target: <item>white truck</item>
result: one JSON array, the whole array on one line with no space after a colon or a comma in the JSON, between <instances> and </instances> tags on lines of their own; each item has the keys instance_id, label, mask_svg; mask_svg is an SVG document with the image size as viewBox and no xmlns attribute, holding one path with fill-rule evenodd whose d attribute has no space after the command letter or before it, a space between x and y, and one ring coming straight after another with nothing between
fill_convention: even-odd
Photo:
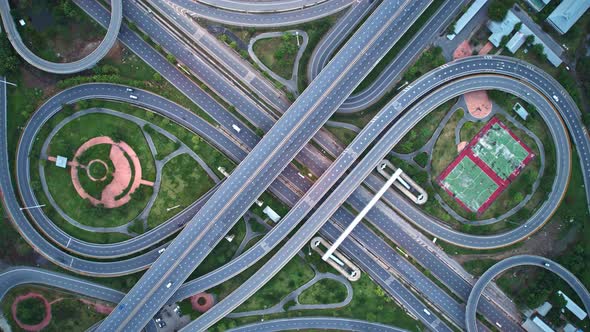
<instances>
[{"instance_id":1,"label":"white truck","mask_svg":"<svg viewBox=\"0 0 590 332\"><path fill-rule=\"evenodd\" d=\"M240 133L241 129L241 128L234 124L232 124L232 128L238 133Z\"/></svg>"}]
</instances>

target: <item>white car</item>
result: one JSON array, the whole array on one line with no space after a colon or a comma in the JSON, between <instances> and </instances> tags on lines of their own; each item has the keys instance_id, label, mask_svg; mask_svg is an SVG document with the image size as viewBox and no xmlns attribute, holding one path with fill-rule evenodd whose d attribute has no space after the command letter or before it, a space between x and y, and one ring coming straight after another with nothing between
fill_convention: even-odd
<instances>
[{"instance_id":1,"label":"white car","mask_svg":"<svg viewBox=\"0 0 590 332\"><path fill-rule=\"evenodd\" d=\"M173 284L173 282L170 282L166 284L166 288L170 288Z\"/></svg>"},{"instance_id":2,"label":"white car","mask_svg":"<svg viewBox=\"0 0 590 332\"><path fill-rule=\"evenodd\" d=\"M161 254L167 249L165 248L163 248L157 251L159 252L157 253Z\"/></svg>"},{"instance_id":3,"label":"white car","mask_svg":"<svg viewBox=\"0 0 590 332\"><path fill-rule=\"evenodd\" d=\"M555 102L559 102L559 97L556 95L554 95L552 96L555 101Z\"/></svg>"},{"instance_id":4,"label":"white car","mask_svg":"<svg viewBox=\"0 0 590 332\"><path fill-rule=\"evenodd\" d=\"M135 95L130 95L129 97L134 100L137 100L139 98Z\"/></svg>"}]
</instances>

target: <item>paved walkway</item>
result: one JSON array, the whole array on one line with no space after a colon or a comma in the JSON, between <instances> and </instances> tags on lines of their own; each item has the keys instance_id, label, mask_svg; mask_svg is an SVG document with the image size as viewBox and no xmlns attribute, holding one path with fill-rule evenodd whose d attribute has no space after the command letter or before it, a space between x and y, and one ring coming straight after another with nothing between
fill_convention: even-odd
<instances>
[{"instance_id":1,"label":"paved walkway","mask_svg":"<svg viewBox=\"0 0 590 332\"><path fill-rule=\"evenodd\" d=\"M343 276L330 273L324 273L318 272L315 266L311 265L315 274L312 279L288 295L275 305L269 308L244 312L232 313L226 316L229 318L238 318L242 317L266 315L277 313L282 313L287 311L304 310L316 310L335 309L343 307L347 305L351 302L353 295L353 288L349 281ZM301 304L299 301L299 296L306 290L315 284L319 281L325 279L329 279L341 282L347 288L347 297L342 302L327 304ZM284 307L289 301L294 301L296 304L285 310Z\"/></svg>"},{"instance_id":2,"label":"paved walkway","mask_svg":"<svg viewBox=\"0 0 590 332\"><path fill-rule=\"evenodd\" d=\"M308 43L308 36L306 32L301 30L289 30L285 32L281 31L261 33L250 40L248 47L248 53L253 60L262 70L266 72L275 80L281 83L290 91L296 95L299 95L298 86L298 73L299 63ZM301 36L303 40L298 50L293 66L291 78L288 80L280 76L275 73L262 63L256 55L253 49L253 45L259 40L263 39L280 37L285 33L296 34L297 31L300 37Z\"/></svg>"},{"instance_id":3,"label":"paved walkway","mask_svg":"<svg viewBox=\"0 0 590 332\"><path fill-rule=\"evenodd\" d=\"M163 129L137 117L124 113L108 109L100 108L91 108L74 113L67 117L54 127L44 142L41 151L41 159L47 159L49 146L50 142L60 129L73 120L86 115L95 113L106 114L119 117L135 123L142 129L152 155L155 161L156 169L156 179L153 183L153 192L145 207L138 216L127 222L126 224L114 227L95 227L82 224L72 218L61 209L51 194L48 188L45 176L44 167L39 164L39 171L42 187L45 194L53 208L59 213L62 218L72 225L81 229L92 232L107 233L123 233L131 236L136 234L129 231L128 228L137 220L142 220L145 229L147 221L147 217L157 197L161 183L161 177L162 169L169 160L181 154L186 153L193 157L206 172L216 183L221 182L218 177L202 159L175 136ZM160 161L155 158L157 151L152 138L142 127L148 124L156 131L171 140L180 142L180 147Z\"/></svg>"}]
</instances>

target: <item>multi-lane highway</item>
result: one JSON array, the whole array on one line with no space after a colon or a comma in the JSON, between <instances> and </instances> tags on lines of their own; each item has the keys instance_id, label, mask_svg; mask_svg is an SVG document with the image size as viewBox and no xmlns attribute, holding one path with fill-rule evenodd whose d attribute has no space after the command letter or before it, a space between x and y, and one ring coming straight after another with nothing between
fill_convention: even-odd
<instances>
[{"instance_id":1,"label":"multi-lane highway","mask_svg":"<svg viewBox=\"0 0 590 332\"><path fill-rule=\"evenodd\" d=\"M386 202L401 214L408 217L425 230L447 241L465 246L479 248L491 248L506 245L522 239L542 226L549 218L561 201L569 180L571 154L568 137L563 124L567 126L580 155L586 184L589 178L588 137L580 122L580 114L572 100L554 80L539 70L516 60L499 57L470 58L443 66L410 85L380 113L357 138L355 147L349 147L326 172L314 186L273 231L274 238L267 236L252 249L261 250L256 256L250 252L248 258L242 258L241 263L251 264L264 255L288 233L288 226L294 227L311 209L345 173L355 160L390 122L396 121L388 132L369 153L352 171L335 190L311 216L309 220L266 265L245 284L208 313L192 324L192 328L203 328L212 324L250 295L276 272L323 224L335 212L348 196L357 197L353 191L364 181L368 188L375 190L381 181L378 177L367 176L374 168L373 159L378 161L399 139L436 105L452 96L476 89L499 89L514 93L537 107L546 122L551 123L550 132L558 148L557 159L557 172L553 190L547 201L533 216L520 227L510 232L489 237L467 235L452 231L439 224L391 191L384 197ZM144 323L133 323L134 316L130 315L132 325L110 325L135 329L145 323L184 280L183 274L197 264L214 246L218 239L244 209L248 208L247 200L254 199L280 172L329 115L348 95L363 74L354 74L355 69L365 74L372 64L387 47L381 46L378 52L368 46L372 43L379 44L380 34L390 33L379 29L380 25L370 26L370 18L358 33L365 32L365 38L372 40L361 51L353 54L356 45L354 40L348 43L339 54L342 62L329 65L327 74L321 74L304 95L294 105L282 120L278 122L263 141L283 148L279 150L256 148L227 182L236 182L232 185L224 184L219 188L225 190L225 197L233 197L227 193L234 191L238 209L230 212L229 206L222 208L223 203L214 201L219 193L211 195L209 216L215 216L212 221L205 217L200 221L204 224L211 223L211 228L194 226L192 232L183 232L171 247L176 248L177 252L162 258L149 273L145 284L152 289L143 293L152 296L159 292L159 297L143 298L138 294L130 294L131 302L149 302L136 320ZM17 211L18 205L10 181L5 137L3 138L0 160L4 176L0 178L4 199L14 204L7 203L8 211L26 239L57 264L81 273L88 273L86 269L103 276L116 275L125 269L125 262L131 271L146 267L158 257L153 252L140 256L142 260L135 258L112 263L110 270L100 263L83 260L61 252L36 233L21 212ZM343 250L358 259L363 254L370 258L361 265L370 270L375 258L369 255L378 255L378 259L392 257L386 248L370 248L369 243L376 243L366 238L360 227L360 232L353 233L348 245L344 245ZM208 112L217 107L219 118L226 116L221 106L194 91L188 94L193 83L182 82L182 74L180 80L174 82L185 94L190 95ZM416 315L416 309L424 305L418 302L412 303L404 302L414 296L401 294L393 288L395 284L386 270L377 280L388 291L399 296L402 302ZM445 295L433 290L429 300L442 310L444 314L456 323L460 314L460 306L451 303L445 310ZM498 310L486 301L482 312L491 321L504 319L503 324L515 324L498 314ZM430 328L438 330L450 330L434 315L417 314ZM172 65L172 70L161 63L161 56L151 54L148 63L159 66L166 74L166 78L174 77L176 70ZM307 115L299 117L293 114L298 107L302 110L309 108L320 110L324 114L309 116L309 123L304 124L303 120ZM298 194L292 192L284 182L274 181L283 185L278 196L292 202L296 201ZM419 8L428 2L406 7L400 17L415 17ZM227 277L240 271L243 265L231 262L231 268L216 276ZM257 175L257 170L267 172L266 177L273 178L251 181L260 188L253 188L245 183ZM122 40L136 49L144 46L122 31ZM228 137L214 132L208 138L215 146ZM447 9L454 10L458 2L448 1L431 20L442 17L441 11L448 5ZM18 176L21 191L26 191L28 184L20 180L28 178L28 168L25 176ZM183 116L187 111L181 108L176 115L178 122L189 122ZM402 276L408 281L421 276L407 272ZM118 308L126 316L132 310L124 304ZM5 97L3 103L2 127L6 125ZM109 323L116 322L116 318L110 317L101 328L108 329ZM59 110L58 104L46 107L49 113ZM116 255L125 255L128 249L121 245ZM402 265L397 265L394 258L387 263L398 269L403 269ZM228 210L227 215L213 213L217 208ZM181 214L186 221L197 210ZM371 271L373 278L383 272L383 268ZM31 128L26 137L27 141L37 133ZM261 126L272 126L272 119L267 123L252 121ZM176 261L177 256L192 256L189 260ZM253 135L246 139L255 145L258 139ZM322 229L328 235L337 233L340 224L330 232ZM238 148L235 153L242 156L248 151ZM410 62L409 57L398 61L399 65ZM195 255L189 250L192 245L200 252ZM102 97L98 94L88 93L87 98ZM413 57L410 51L403 50L402 54ZM62 240L68 240L67 248L72 240L65 235ZM258 163L263 165L268 163L268 167L256 168ZM84 7L89 0L78 0ZM197 221L206 212L202 211L196 217ZM126 100L124 94L113 98ZM153 99L144 103L152 107ZM388 45L395 41L394 37L387 41ZM166 266L177 268L173 273ZM243 98L245 108L250 102ZM182 286L176 294L189 287ZM77 242L78 247L83 249L83 243ZM438 31L435 24L430 22L434 30ZM123 87L115 87L117 94ZM299 125L304 131L295 131ZM45 117L39 116L40 121L46 121ZM189 240L193 242L191 246L186 246ZM241 95L233 95L237 101ZM35 198L29 196L28 200L32 202ZM163 256L169 255L170 247ZM229 123L220 123L228 128ZM400 22L411 25L400 18ZM290 142L285 136L294 138ZM386 21L388 17L383 17L381 22ZM379 10L372 16L379 16ZM399 283L398 289L405 288ZM277 160L272 159L275 152ZM160 262L165 259L174 261ZM237 144L231 144L232 150ZM373 28L373 33L366 33ZM76 94L78 89L71 89ZM264 156L261 151L269 153ZM426 100L417 104L422 99Z\"/></svg>"},{"instance_id":2,"label":"multi-lane highway","mask_svg":"<svg viewBox=\"0 0 590 332\"><path fill-rule=\"evenodd\" d=\"M79 72L90 68L100 61L110 50L116 41L123 18L123 10L121 0L111 0L111 14L106 35L96 49L88 55L81 59L70 63L57 63L46 60L33 53L22 40L17 27L10 10L9 0L0 0L0 14L2 18L4 28L10 41L14 48L22 58L30 64L44 71L57 74L69 74Z\"/></svg>"},{"instance_id":3,"label":"multi-lane highway","mask_svg":"<svg viewBox=\"0 0 590 332\"><path fill-rule=\"evenodd\" d=\"M309 6L288 11L283 11L260 13L257 12L253 13L242 11L235 11L217 8L200 2L188 0L168 0L173 3L186 9L193 17L197 17L220 23L236 26L251 27L271 28L295 25L320 19L340 11L353 3L353 0L331 0L320 3L313 6Z\"/></svg>"},{"instance_id":4,"label":"multi-lane highway","mask_svg":"<svg viewBox=\"0 0 590 332\"><path fill-rule=\"evenodd\" d=\"M482 292L493 279L507 270L514 267L523 266L535 266L544 268L556 274L564 280L576 293L582 301L587 313L590 313L590 294L581 282L569 271L559 264L544 257L529 255L520 255L507 258L497 263L487 270L478 280L474 286L467 302L465 315L467 331L472 332L478 331L476 324L476 309L479 309L478 305Z\"/></svg>"},{"instance_id":5,"label":"multi-lane highway","mask_svg":"<svg viewBox=\"0 0 590 332\"><path fill-rule=\"evenodd\" d=\"M320 75L281 118L220 187L210 200L177 237L126 297L122 306L107 318L100 328L104 330L136 329L144 324L174 292L226 232L248 208L278 174L320 128L352 90L399 37L399 30L403 30L408 21L413 21L417 15L416 8L423 7L423 2L417 1L400 7L401 1L384 2L344 48L340 59L335 58L328 66L329 70Z\"/></svg>"},{"instance_id":6,"label":"multi-lane highway","mask_svg":"<svg viewBox=\"0 0 590 332\"><path fill-rule=\"evenodd\" d=\"M405 113L406 120L396 122L385 136L356 166L349 174L307 220L294 236L251 278L225 299L194 322L191 328L200 330L208 327L234 309L261 287L290 260L349 196L392 148L416 123L437 106L458 95L471 91L499 88L521 95L523 90L528 92L530 96L537 95L537 99L525 98L538 106L539 111L546 120L554 123L550 128L555 138L560 137L567 141L567 133L558 115L546 99L536 91L518 81L501 76L474 74L473 76L453 81L446 90L436 91L424 100L429 101L437 96L442 99L433 105ZM376 117L379 121L375 121L361 132L342 154L283 219L284 222L294 217L300 219L306 216L313 206L320 201L325 193L343 176L345 171L365 149L375 136L385 129L390 120L396 117L410 105L424 96L424 92L461 76L470 74L467 66L471 66L470 61L482 61L484 58L473 58L462 61L458 61L441 70L454 66L458 67L449 69L450 73L459 72L451 76L437 75L436 71L418 80L413 86L417 91L406 90L388 104ZM557 178L569 178L569 158L561 158L566 165L557 165ZM493 68L502 61L502 57L497 62L492 59L484 59L483 66ZM555 196L560 200L565 187ZM549 204L550 213L557 205ZM569 157L570 150L566 148L565 153ZM541 225L547 219L540 219ZM516 85L514 89L509 83Z\"/></svg>"},{"instance_id":7,"label":"multi-lane highway","mask_svg":"<svg viewBox=\"0 0 590 332\"><path fill-rule=\"evenodd\" d=\"M263 322L259 322L228 330L228 332L246 332L250 331L265 332L269 332L293 330L337 330L341 331L392 332L406 332L406 330L382 324L345 318L327 317L297 317L299 318L277 319Z\"/></svg>"}]
</instances>

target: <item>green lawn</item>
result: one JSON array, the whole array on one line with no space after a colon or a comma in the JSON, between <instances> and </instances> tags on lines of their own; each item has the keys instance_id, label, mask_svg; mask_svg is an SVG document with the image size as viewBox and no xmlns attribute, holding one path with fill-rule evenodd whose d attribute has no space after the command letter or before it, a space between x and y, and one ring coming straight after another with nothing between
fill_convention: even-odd
<instances>
[{"instance_id":1,"label":"green lawn","mask_svg":"<svg viewBox=\"0 0 590 332\"><path fill-rule=\"evenodd\" d=\"M193 158L187 154L181 154L170 160L163 168L162 181L158 195L148 218L148 228L154 228L163 222L167 220L187 207L212 188L215 185L213 181ZM167 209L177 205L181 207L167 211Z\"/></svg>"},{"instance_id":2,"label":"green lawn","mask_svg":"<svg viewBox=\"0 0 590 332\"><path fill-rule=\"evenodd\" d=\"M123 141L130 145L139 158L142 166L142 178L151 181L155 180L155 165L148 146L139 127L131 122L114 116L102 114L89 114L74 120L62 128L51 141L49 148L49 154L66 156L71 161L78 147L89 139L100 136L108 136L117 141ZM74 189L68 169L64 170L48 162L44 162L46 178L50 192L59 206L71 217L85 225L100 227L110 227L124 224L138 215L145 206L152 192L152 187L141 185L133 194L133 199L123 207L108 209L92 205L89 201L82 199ZM87 178L85 170L78 171L82 185L88 185L90 192L100 198L99 194L106 185L94 183ZM81 162L85 162L95 158L107 158L109 150L99 145L82 156ZM31 167L31 173L37 172L37 167ZM133 170L134 175L138 170ZM34 166L38 162L33 162Z\"/></svg>"},{"instance_id":3,"label":"green lawn","mask_svg":"<svg viewBox=\"0 0 590 332\"><path fill-rule=\"evenodd\" d=\"M151 137L153 141L157 151L156 158L157 160L161 160L173 152L177 150L180 146L180 142L171 140L165 136L153 129L151 125L144 125L144 129Z\"/></svg>"},{"instance_id":4,"label":"green lawn","mask_svg":"<svg viewBox=\"0 0 590 332\"><path fill-rule=\"evenodd\" d=\"M400 153L409 153L417 150L424 146L432 136L444 117L456 102L456 98L454 98L441 105L431 112L424 118L405 135L395 147L393 151Z\"/></svg>"},{"instance_id":5,"label":"green lawn","mask_svg":"<svg viewBox=\"0 0 590 332\"><path fill-rule=\"evenodd\" d=\"M340 142L347 146L352 142L357 135L357 133L345 128L327 126L323 127L325 128L337 137Z\"/></svg>"},{"instance_id":6,"label":"green lawn","mask_svg":"<svg viewBox=\"0 0 590 332\"><path fill-rule=\"evenodd\" d=\"M239 312L263 309L278 303L283 298L293 291L307 282L313 277L313 270L298 257L295 257L276 275L250 298L237 308L235 312Z\"/></svg>"},{"instance_id":7,"label":"green lawn","mask_svg":"<svg viewBox=\"0 0 590 332\"><path fill-rule=\"evenodd\" d=\"M263 64L276 74L286 79L290 79L293 71L293 67L298 49L296 37L288 32L279 37L262 39L257 41L253 46L254 52Z\"/></svg>"},{"instance_id":8,"label":"green lawn","mask_svg":"<svg viewBox=\"0 0 590 332\"><path fill-rule=\"evenodd\" d=\"M327 316L352 318L385 324L413 331L424 331L422 323L413 319L401 308L377 285L363 272L360 280L352 283L354 294L353 298L350 304L342 308L335 310L311 310L291 311L284 313L269 315L264 315L264 320L270 320L279 318L292 317ZM223 331L229 328L255 322L260 320L262 316L254 316L238 319L223 319L212 328L212 331Z\"/></svg>"},{"instance_id":9,"label":"green lawn","mask_svg":"<svg viewBox=\"0 0 590 332\"><path fill-rule=\"evenodd\" d=\"M84 331L97 322L107 316L97 313L91 308L79 301L81 297L64 291L56 290L40 286L18 286L8 292L2 302L2 309L5 314L4 316L14 331L21 331L16 324L12 317L10 307L14 299L19 295L23 295L31 291L43 295L49 302L56 301L52 306L52 319L50 323L43 331L57 332L66 331ZM18 317L27 316L31 317L27 321L34 323L39 317L43 317L44 312L39 314L40 307L35 303L39 300L27 300L20 303L18 313ZM35 306L33 307L23 308L30 304ZM96 300L87 299L93 302Z\"/></svg>"},{"instance_id":10,"label":"green lawn","mask_svg":"<svg viewBox=\"0 0 590 332\"><path fill-rule=\"evenodd\" d=\"M24 19L26 23L25 27L17 26L21 37L31 50L40 57L50 61L63 62L70 62L81 58L93 50L106 33L106 30L99 25L82 10L72 2L68 0L51 0L47 1L17 1L17 6L10 9L14 20ZM94 46L88 46L88 42L94 42Z\"/></svg>"},{"instance_id":11,"label":"green lawn","mask_svg":"<svg viewBox=\"0 0 590 332\"><path fill-rule=\"evenodd\" d=\"M455 144L455 134L454 129L464 114L463 110L458 110L453 115L443 129L434 146L432 156L432 176L437 177L455 158L458 154L456 145Z\"/></svg>"},{"instance_id":12,"label":"green lawn","mask_svg":"<svg viewBox=\"0 0 590 332\"><path fill-rule=\"evenodd\" d=\"M343 301L346 299L347 293L346 287L340 282L332 279L324 279L319 281L299 295L299 302L302 304L323 304L338 303Z\"/></svg>"}]
</instances>

